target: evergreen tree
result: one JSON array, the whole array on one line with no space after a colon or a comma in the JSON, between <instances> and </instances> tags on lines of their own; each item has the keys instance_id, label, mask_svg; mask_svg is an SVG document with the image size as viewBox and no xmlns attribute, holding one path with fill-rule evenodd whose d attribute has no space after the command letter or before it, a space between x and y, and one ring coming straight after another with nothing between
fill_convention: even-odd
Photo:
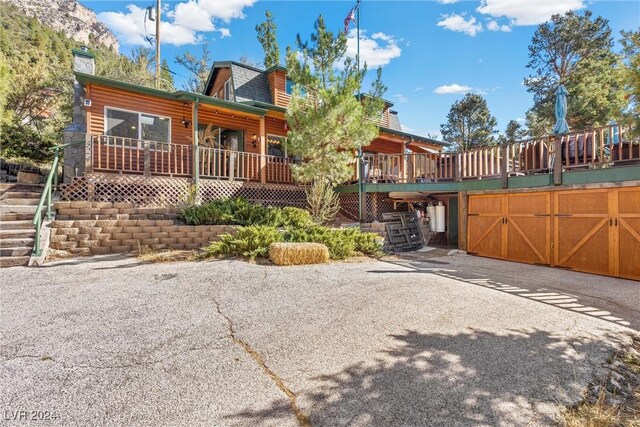
<instances>
[{"instance_id":1,"label":"evergreen tree","mask_svg":"<svg viewBox=\"0 0 640 427\"><path fill-rule=\"evenodd\" d=\"M620 74L618 70L618 58L611 50L613 41L607 19L600 17L592 18L592 14L589 10L581 14L571 11L561 15L553 15L550 21L539 25L529 47L529 62L527 67L534 70L534 74L525 79L524 83L528 91L534 95L534 105L531 110L535 115L537 124L544 124L546 128L542 133L548 134L554 121L555 92L559 84L564 84L569 92L567 120L570 126L578 129L590 126L606 124L610 119L618 116L623 106L623 93L620 87ZM534 131L540 132L541 128Z\"/></svg>"},{"instance_id":2,"label":"evergreen tree","mask_svg":"<svg viewBox=\"0 0 640 427\"><path fill-rule=\"evenodd\" d=\"M201 93L204 91L210 72L212 60L209 49L208 42L204 41L201 45L201 53L199 57L192 54L188 51L182 55L176 57L175 62L184 67L190 74L189 78L182 86L185 90L197 93Z\"/></svg>"},{"instance_id":3,"label":"evergreen tree","mask_svg":"<svg viewBox=\"0 0 640 427\"><path fill-rule=\"evenodd\" d=\"M20 156L43 161L53 153L45 149L62 139L62 130L70 123L73 104L72 49L81 45L60 31L56 31L40 23L36 18L28 16L14 5L0 1L0 101L0 154L7 156ZM101 45L94 44L89 46L96 55L96 69L98 75L123 81L153 87L153 75L149 68L151 54L145 50L134 51L131 58L120 55ZM173 84L170 77L164 80L164 89L173 90Z\"/></svg>"},{"instance_id":4,"label":"evergreen tree","mask_svg":"<svg viewBox=\"0 0 640 427\"><path fill-rule=\"evenodd\" d=\"M640 31L622 31L622 37L620 41L623 47L623 55L624 59L623 66L623 82L627 95L626 94L627 105L625 111L625 122L633 126L636 134L640 134Z\"/></svg>"},{"instance_id":5,"label":"evergreen tree","mask_svg":"<svg viewBox=\"0 0 640 427\"><path fill-rule=\"evenodd\" d=\"M507 125L505 132L505 136L508 142L512 142L520 140L524 135L521 124L515 120L510 120Z\"/></svg>"},{"instance_id":6,"label":"evergreen tree","mask_svg":"<svg viewBox=\"0 0 640 427\"><path fill-rule=\"evenodd\" d=\"M255 29L257 34L257 38L263 48L265 56L264 59L264 66L267 68L280 64L280 52L276 37L276 25L273 20L273 16L269 10L265 11L266 21L256 26Z\"/></svg>"},{"instance_id":7,"label":"evergreen tree","mask_svg":"<svg viewBox=\"0 0 640 427\"><path fill-rule=\"evenodd\" d=\"M363 69L358 70L355 62L350 58L343 59L346 51L346 36L341 32L336 35L327 29L324 19L320 15L315 24L315 31L310 38L310 42L303 42L299 34L297 38L297 51L287 47L287 62L288 76L294 83L293 95L285 117L289 125L288 142L289 153L305 158L304 164L295 166L293 172L298 181L307 183L321 180L331 185L343 183L352 176L354 152L363 146L367 145L378 135L378 123L383 107L382 95L386 89L381 81L380 68L368 94L364 95L361 100L356 96L366 72L366 63ZM339 60L343 60L341 70L334 68Z\"/></svg>"},{"instance_id":8,"label":"evergreen tree","mask_svg":"<svg viewBox=\"0 0 640 427\"><path fill-rule=\"evenodd\" d=\"M461 151L492 145L496 142L495 138L497 122L496 118L491 114L485 99L481 95L469 93L467 93L463 99L454 103L451 108L447 116L447 123L441 125L441 133L444 140L452 144L454 149Z\"/></svg>"}]
</instances>

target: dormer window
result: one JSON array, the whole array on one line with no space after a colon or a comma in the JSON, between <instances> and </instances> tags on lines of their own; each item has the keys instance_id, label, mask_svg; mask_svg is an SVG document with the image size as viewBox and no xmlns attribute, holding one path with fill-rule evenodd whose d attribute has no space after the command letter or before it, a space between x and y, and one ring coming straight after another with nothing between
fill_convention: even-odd
<instances>
[{"instance_id":1,"label":"dormer window","mask_svg":"<svg viewBox=\"0 0 640 427\"><path fill-rule=\"evenodd\" d=\"M234 97L233 86L231 78L230 78L225 82L224 87L224 100L233 101L234 101Z\"/></svg>"}]
</instances>

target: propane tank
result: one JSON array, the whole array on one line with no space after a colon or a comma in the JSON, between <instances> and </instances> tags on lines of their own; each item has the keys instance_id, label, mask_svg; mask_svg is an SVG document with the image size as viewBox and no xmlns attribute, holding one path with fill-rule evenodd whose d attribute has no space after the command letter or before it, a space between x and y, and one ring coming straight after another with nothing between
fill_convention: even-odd
<instances>
[{"instance_id":1,"label":"propane tank","mask_svg":"<svg viewBox=\"0 0 640 427\"><path fill-rule=\"evenodd\" d=\"M445 206L444 206L442 201L440 201L436 207L435 205L435 231L438 232L445 232Z\"/></svg>"},{"instance_id":2,"label":"propane tank","mask_svg":"<svg viewBox=\"0 0 640 427\"><path fill-rule=\"evenodd\" d=\"M433 233L435 230L435 208L433 204L434 203L429 203L428 207L427 208L427 214L430 226L430 229Z\"/></svg>"}]
</instances>

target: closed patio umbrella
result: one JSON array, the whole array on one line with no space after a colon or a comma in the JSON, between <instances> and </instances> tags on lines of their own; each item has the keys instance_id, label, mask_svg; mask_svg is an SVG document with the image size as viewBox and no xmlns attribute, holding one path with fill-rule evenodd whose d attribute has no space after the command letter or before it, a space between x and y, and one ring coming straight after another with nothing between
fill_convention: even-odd
<instances>
[{"instance_id":1,"label":"closed patio umbrella","mask_svg":"<svg viewBox=\"0 0 640 427\"><path fill-rule=\"evenodd\" d=\"M568 92L564 85L560 84L556 92L555 114L556 118L556 123L553 131L555 135L554 171L553 178L554 185L560 185L562 181L562 162L561 143L562 135L569 132L569 127L566 120L567 110L567 98Z\"/></svg>"},{"instance_id":2,"label":"closed patio umbrella","mask_svg":"<svg viewBox=\"0 0 640 427\"><path fill-rule=\"evenodd\" d=\"M557 120L554 129L554 134L558 135L564 134L569 132L569 128L568 124L566 120L567 110L567 98L568 92L564 85L560 84L556 92L555 115Z\"/></svg>"}]
</instances>

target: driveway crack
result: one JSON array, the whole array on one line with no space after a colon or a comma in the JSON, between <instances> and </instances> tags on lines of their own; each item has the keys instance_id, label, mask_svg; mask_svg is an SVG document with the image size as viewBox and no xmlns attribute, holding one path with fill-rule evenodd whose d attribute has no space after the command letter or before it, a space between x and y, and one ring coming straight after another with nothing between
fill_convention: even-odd
<instances>
[{"instance_id":1,"label":"driveway crack","mask_svg":"<svg viewBox=\"0 0 640 427\"><path fill-rule=\"evenodd\" d=\"M125 369L148 366L158 364L179 355L193 351L219 349L222 347L214 346L213 345L218 339L204 345L191 347L181 351L173 353L159 359L143 361L135 361L125 364L105 365L81 364L69 364L63 361L57 360L47 355L34 355L30 354L14 355L0 354L0 363L5 363L13 360L22 359L29 359L44 362L50 362L62 365L63 368L67 369L71 369L75 368L80 369L96 369L100 370L119 369Z\"/></svg>"},{"instance_id":2,"label":"driveway crack","mask_svg":"<svg viewBox=\"0 0 640 427\"><path fill-rule=\"evenodd\" d=\"M211 297L216 307L217 313L226 320L228 329L228 335L236 345L243 349L243 351L257 363L263 371L288 398L291 408L300 426L305 427L311 427L310 417L297 405L297 395L289 388L286 385L281 377L268 367L262 356L258 352L252 348L250 344L236 336L233 322L229 316L222 311L219 303L216 298Z\"/></svg>"}]
</instances>

